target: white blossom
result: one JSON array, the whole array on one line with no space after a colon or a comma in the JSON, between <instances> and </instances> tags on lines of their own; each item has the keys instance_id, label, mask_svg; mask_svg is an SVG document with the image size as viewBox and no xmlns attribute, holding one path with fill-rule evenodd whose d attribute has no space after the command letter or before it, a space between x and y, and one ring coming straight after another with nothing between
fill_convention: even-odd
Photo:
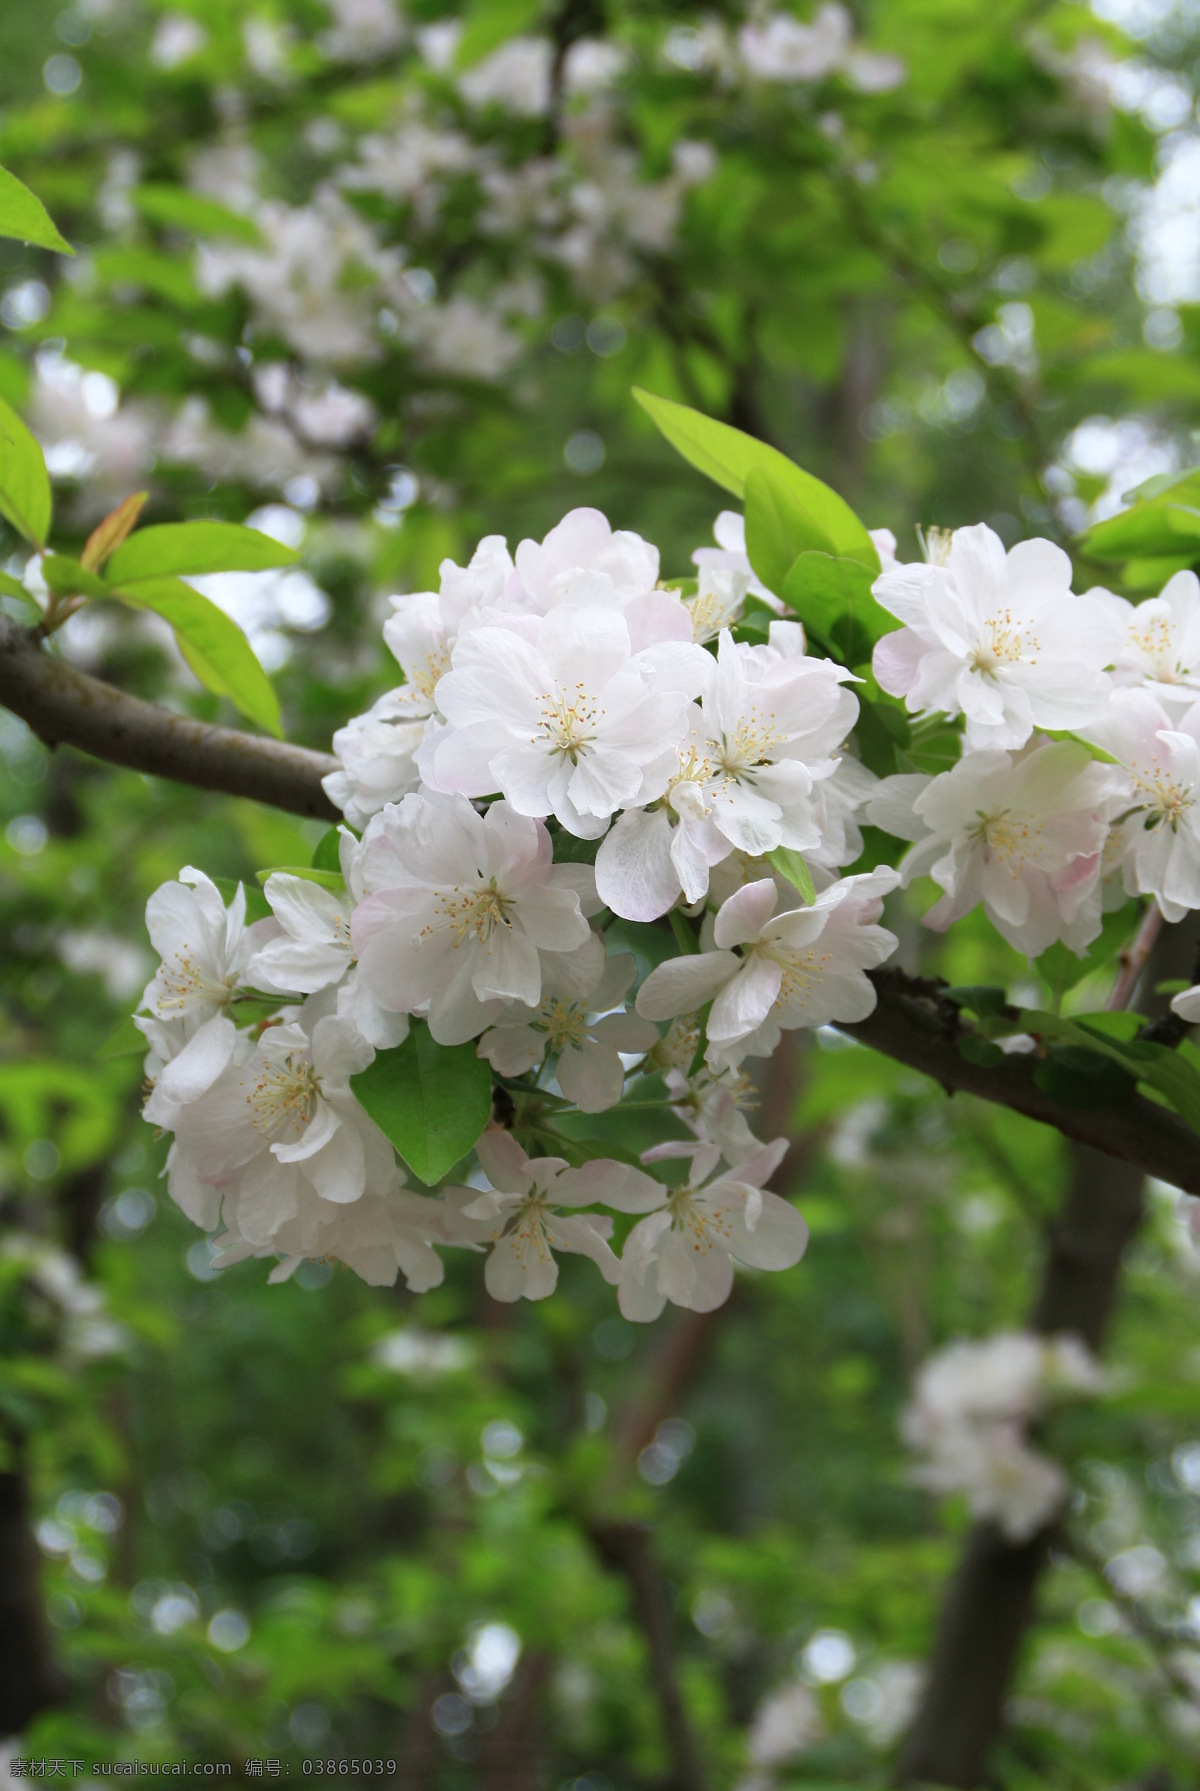
<instances>
[{"instance_id":1,"label":"white blossom","mask_svg":"<svg viewBox=\"0 0 1200 1791\"><path fill-rule=\"evenodd\" d=\"M472 1241L487 1239L492 1245L485 1269L485 1286L496 1300L542 1299L554 1291L559 1273L554 1251L584 1254L596 1263L605 1279L615 1285L621 1269L607 1242L613 1223L610 1216L559 1210L657 1197L658 1184L638 1171L614 1161L598 1160L579 1170L569 1168L564 1158L548 1157L529 1158L509 1134L491 1129L478 1140L475 1153L491 1186L483 1192L462 1188L448 1191Z\"/></svg>"},{"instance_id":2,"label":"white blossom","mask_svg":"<svg viewBox=\"0 0 1200 1791\"><path fill-rule=\"evenodd\" d=\"M1112 661L1118 632L1106 594L1073 596L1071 562L1063 551L1044 539L1021 542L1007 554L999 537L983 524L955 531L938 562L897 565L881 574L872 587L877 601L906 626L883 637L874 650L873 669L882 689L905 698L909 711L965 715L969 748L1019 749L1036 727L1063 730L1083 728L1105 704L1112 685L1104 669Z\"/></svg>"},{"instance_id":3,"label":"white blossom","mask_svg":"<svg viewBox=\"0 0 1200 1791\"><path fill-rule=\"evenodd\" d=\"M1114 680L1119 686L1134 685L1147 689L1172 714L1200 700L1200 582L1193 571L1180 571L1171 578L1158 596L1135 605L1114 596L1109 600L1121 630L1114 658Z\"/></svg>"},{"instance_id":4,"label":"white blossom","mask_svg":"<svg viewBox=\"0 0 1200 1791\"><path fill-rule=\"evenodd\" d=\"M1082 953L1101 925L1100 874L1110 806L1118 799L1121 781L1111 768L1094 762L1084 747L1074 742L1035 743L1019 755L990 750L970 753L949 771L934 778L904 776L885 779L866 807L867 818L891 833L918 841L900 865L904 884L927 874L945 893L924 918L929 927L943 931L980 903L1004 939L1033 958L1058 939Z\"/></svg>"},{"instance_id":5,"label":"white blossom","mask_svg":"<svg viewBox=\"0 0 1200 1791\"><path fill-rule=\"evenodd\" d=\"M591 934L580 907L580 890L589 899L593 873L586 867L553 864L547 829L500 801L479 816L465 799L415 795L383 810L367 829L359 862L365 895L351 917L351 936L362 976L383 1008L402 1013L427 1012L432 1035L441 1044L459 1043L476 1036L499 1016L501 1003L515 1001L536 1009L542 998L542 953L569 953L587 945Z\"/></svg>"},{"instance_id":6,"label":"white blossom","mask_svg":"<svg viewBox=\"0 0 1200 1791\"><path fill-rule=\"evenodd\" d=\"M656 1206L633 1227L622 1252L618 1298L622 1316L635 1321L655 1320L667 1301L695 1311L709 1311L724 1303L733 1285L733 1260L761 1269L782 1270L800 1261L808 1241L808 1227L795 1208L763 1187L787 1151L786 1139L777 1139L750 1159L717 1174L721 1151L714 1145L669 1144L644 1153L644 1162L679 1156L690 1162L685 1181L673 1188L658 1187ZM646 1213L644 1189L606 1194L606 1202L620 1210Z\"/></svg>"},{"instance_id":7,"label":"white blossom","mask_svg":"<svg viewBox=\"0 0 1200 1791\"><path fill-rule=\"evenodd\" d=\"M1124 689L1115 691L1105 713L1088 725L1087 737L1115 757L1127 778L1121 806L1134 823L1125 830L1124 877L1129 893L1155 895L1168 921L1177 922L1200 904L1200 702L1172 716L1148 690Z\"/></svg>"},{"instance_id":8,"label":"white blossom","mask_svg":"<svg viewBox=\"0 0 1200 1791\"><path fill-rule=\"evenodd\" d=\"M707 1024L709 1066L720 1070L748 1055L769 1055L777 1046L782 1030L861 1020L875 1009L876 991L864 972L888 957L898 944L894 935L877 924L884 895L898 884L900 874L886 866L869 873L841 880L817 896L813 904L777 911L780 890L769 877L749 884L728 898L717 914L713 932L716 950L669 960L650 973L637 998L638 1013L659 1021L712 1004Z\"/></svg>"},{"instance_id":9,"label":"white blossom","mask_svg":"<svg viewBox=\"0 0 1200 1791\"><path fill-rule=\"evenodd\" d=\"M851 675L829 661L805 657L791 623L772 623L768 646L735 643L727 630L721 632L717 661L707 660L706 687L660 809L625 813L605 840L597 857L597 884L602 901L625 918L646 921L665 913L682 893L689 904L700 899L708 889L710 867L734 849L759 857L781 846L803 851L819 846L821 835L812 798L815 783L835 771L835 753L858 714L857 700L841 684Z\"/></svg>"},{"instance_id":10,"label":"white blossom","mask_svg":"<svg viewBox=\"0 0 1200 1791\"><path fill-rule=\"evenodd\" d=\"M333 735L333 750L341 762L340 768L321 779L326 794L353 827L363 827L385 804L397 802L420 785L416 756L425 734L424 717L415 719L407 690L402 688L382 695L365 714L355 717Z\"/></svg>"},{"instance_id":11,"label":"white blossom","mask_svg":"<svg viewBox=\"0 0 1200 1791\"><path fill-rule=\"evenodd\" d=\"M228 909L217 887L202 871L186 866L177 880L160 886L147 902L146 923L152 944L163 962L143 994L142 1005L158 1019L206 1018L223 1010L230 1001L252 945L245 924L245 892L240 884Z\"/></svg>"},{"instance_id":12,"label":"white blossom","mask_svg":"<svg viewBox=\"0 0 1200 1791\"><path fill-rule=\"evenodd\" d=\"M556 1058L556 1078L562 1094L583 1112L600 1112L620 1102L626 1073L621 1054L638 1055L658 1043L658 1029L636 1015L625 1013L623 1000L636 975L636 962L630 953L605 959L602 937L592 935L595 951L546 957L543 968L541 1001L532 1014L524 1004L509 1003L481 1039L478 1050L503 1077L518 1077L536 1068L548 1052Z\"/></svg>"}]
</instances>

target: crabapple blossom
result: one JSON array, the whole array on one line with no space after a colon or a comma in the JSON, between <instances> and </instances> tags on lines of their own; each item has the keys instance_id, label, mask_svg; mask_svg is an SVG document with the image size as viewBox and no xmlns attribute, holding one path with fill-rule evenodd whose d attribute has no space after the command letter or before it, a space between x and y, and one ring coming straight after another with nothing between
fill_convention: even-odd
<instances>
[{"instance_id":1,"label":"crabapple blossom","mask_svg":"<svg viewBox=\"0 0 1200 1791\"><path fill-rule=\"evenodd\" d=\"M219 1253L213 1262L221 1268L250 1257L281 1256L268 1277L271 1284L286 1281L305 1258L332 1258L345 1264L370 1286L391 1286L401 1272L410 1291L423 1292L442 1284L445 1267L433 1244L460 1243L448 1222L450 1216L441 1201L395 1189L386 1195L369 1192L348 1205L319 1197L305 1201L293 1217L280 1224L267 1242L253 1241L238 1231L238 1211L225 1213L225 1229L215 1240Z\"/></svg>"},{"instance_id":2,"label":"crabapple blossom","mask_svg":"<svg viewBox=\"0 0 1200 1791\"><path fill-rule=\"evenodd\" d=\"M1042 539L1021 542L1008 552L992 529L982 524L955 531L935 562L897 565L882 573L872 587L877 602L905 625L878 641L872 667L882 689L904 699L911 713L964 714L969 748L1019 749L1036 728L1070 730L1085 726L1103 705L1112 686L1104 668L1112 662L1119 631L1104 594L1072 595L1072 563L1061 549Z\"/></svg>"},{"instance_id":3,"label":"crabapple blossom","mask_svg":"<svg viewBox=\"0 0 1200 1791\"><path fill-rule=\"evenodd\" d=\"M1125 830L1124 879L1129 893L1155 895L1166 918L1175 923L1200 904L1200 701L1181 714L1170 715L1149 690L1123 689L1115 691L1105 713L1087 726L1087 737L1114 757L1126 775L1119 808L1140 823Z\"/></svg>"},{"instance_id":4,"label":"crabapple blossom","mask_svg":"<svg viewBox=\"0 0 1200 1791\"><path fill-rule=\"evenodd\" d=\"M626 1074L621 1054L640 1055L658 1042L658 1029L635 1014L625 1013L623 999L636 976L636 962L630 953L604 959L602 938L592 935L599 951L546 957L543 968L541 1001L532 1014L524 1004L510 1003L480 1040L478 1051L502 1075L515 1078L539 1066L548 1050L556 1059L556 1078L562 1094L584 1112L599 1112L616 1105L621 1099Z\"/></svg>"},{"instance_id":5,"label":"crabapple blossom","mask_svg":"<svg viewBox=\"0 0 1200 1791\"><path fill-rule=\"evenodd\" d=\"M143 995L142 1004L158 1019L206 1018L227 1007L252 944L245 923L245 893L240 884L228 908L216 887L202 871L186 866L177 881L162 885L147 902L146 921L150 939L162 962Z\"/></svg>"},{"instance_id":6,"label":"crabapple blossom","mask_svg":"<svg viewBox=\"0 0 1200 1791\"><path fill-rule=\"evenodd\" d=\"M770 877L748 884L723 902L712 930L716 950L669 960L650 973L637 998L638 1013L660 1021L712 1004L707 1025L709 1065L716 1071L738 1062L744 1055L769 1055L777 1046L782 1030L861 1020L874 1010L877 995L864 971L883 962L897 946L896 936L877 924L884 896L899 883L899 872L882 866L871 872L840 880L818 895L812 904L778 911L779 889Z\"/></svg>"},{"instance_id":7,"label":"crabapple blossom","mask_svg":"<svg viewBox=\"0 0 1200 1791\"><path fill-rule=\"evenodd\" d=\"M493 1244L485 1268L485 1285L494 1298L505 1301L546 1298L557 1285L558 1267L553 1251L570 1252L590 1256L608 1282L615 1284L621 1269L606 1240L612 1232L613 1219L605 1215L561 1213L556 1209L657 1199L663 1190L652 1178L621 1163L601 1160L575 1171L558 1157L529 1158L509 1133L492 1129L479 1138L475 1151L490 1187L484 1191L451 1189L456 1217L468 1222L467 1237L473 1241L487 1239Z\"/></svg>"},{"instance_id":8,"label":"crabapple blossom","mask_svg":"<svg viewBox=\"0 0 1200 1791\"><path fill-rule=\"evenodd\" d=\"M949 771L931 779L907 775L885 779L866 807L867 818L893 835L917 840L900 865L903 883L928 874L945 893L924 918L927 926L942 931L980 903L1004 939L1033 958L1059 938L1080 953L1101 929L1100 861L1112 803L1120 798L1121 778L1110 767L1094 763L1085 747L1075 742L1035 742L1020 755L991 750L969 753Z\"/></svg>"},{"instance_id":9,"label":"crabapple blossom","mask_svg":"<svg viewBox=\"0 0 1200 1791\"><path fill-rule=\"evenodd\" d=\"M248 1055L236 1055L203 1095L178 1113L175 1128L177 1159L203 1183L220 1190L225 1217L252 1246L272 1245L281 1227L298 1219L313 1199L339 1204L357 1201L367 1192L388 1196L400 1183L392 1145L356 1101L349 1079L370 1065L375 1053L350 1024L328 1011L329 997L312 997L297 1018L267 1027Z\"/></svg>"},{"instance_id":10,"label":"crabapple blossom","mask_svg":"<svg viewBox=\"0 0 1200 1791\"><path fill-rule=\"evenodd\" d=\"M361 971L381 1006L399 1013L427 1012L432 1036L441 1044L459 1043L478 1035L513 1000L535 1009L542 999L541 953L568 953L588 944L590 932L579 901L590 894L592 874L588 867L552 864L550 836L541 823L517 813L507 802L496 802L481 817L463 797L412 795L383 811L369 826L361 848L361 878L366 894L351 916L350 933Z\"/></svg>"},{"instance_id":11,"label":"crabapple blossom","mask_svg":"<svg viewBox=\"0 0 1200 1791\"><path fill-rule=\"evenodd\" d=\"M1026 1426L1061 1398L1102 1391L1105 1380L1087 1348L1069 1333L1052 1339L1010 1331L978 1342L956 1341L932 1357L918 1371L912 1400L900 1420L903 1439L921 1459L912 1477L934 1493L964 1493L973 1516L994 1521L1011 1542L1025 1542L1049 1522L1066 1499L1069 1484L1063 1471L1027 1443Z\"/></svg>"},{"instance_id":12,"label":"crabapple blossom","mask_svg":"<svg viewBox=\"0 0 1200 1791\"><path fill-rule=\"evenodd\" d=\"M1200 697L1200 582L1193 571L1179 571L1169 580L1158 597L1134 604L1111 595L1108 600L1121 630L1114 658L1114 681L1118 686L1135 685L1148 690L1162 705L1175 713L1180 706L1188 707Z\"/></svg>"},{"instance_id":13,"label":"crabapple blossom","mask_svg":"<svg viewBox=\"0 0 1200 1791\"><path fill-rule=\"evenodd\" d=\"M642 1190L607 1192L606 1203L620 1210L647 1213L630 1232L621 1258L618 1302L624 1318L638 1322L657 1319L667 1301L694 1311L711 1311L726 1300L732 1287L734 1260L759 1269L781 1270L795 1265L806 1251L808 1229L798 1210L763 1187L786 1153L788 1142L781 1137L738 1165L716 1174L722 1152L710 1144L666 1144L643 1154L643 1162L682 1157L690 1162L685 1181L673 1188L658 1187L655 1209L646 1212Z\"/></svg>"},{"instance_id":14,"label":"crabapple blossom","mask_svg":"<svg viewBox=\"0 0 1200 1791\"><path fill-rule=\"evenodd\" d=\"M677 746L686 733L688 705L704 681L707 656L691 642L691 625L676 598L686 637L635 651L625 615L619 609L563 604L519 628L515 618L506 626L480 625L459 639L450 671L438 684L437 701L449 727L426 742L419 761L425 782L434 789L480 797L499 790L518 813L539 818L553 815L564 828L582 838L598 838L617 809L659 797L677 763Z\"/></svg>"},{"instance_id":15,"label":"crabapple blossom","mask_svg":"<svg viewBox=\"0 0 1200 1791\"><path fill-rule=\"evenodd\" d=\"M408 1034L407 1016L386 1011L378 1005L367 982L358 974L349 918L362 892L358 870L359 846L353 835L343 828L338 841L345 889L337 893L308 878L276 872L265 880L264 892L279 930L251 958L245 975L254 986L280 993L310 994L337 985L337 1013L352 1023L367 1042L378 1048L396 1047Z\"/></svg>"},{"instance_id":16,"label":"crabapple blossom","mask_svg":"<svg viewBox=\"0 0 1200 1791\"><path fill-rule=\"evenodd\" d=\"M407 690L403 688L383 694L366 713L353 719L333 735L333 750L341 762L340 767L321 780L326 794L353 827L363 827L386 803L397 802L420 785L415 758L426 733L424 717L415 718Z\"/></svg>"},{"instance_id":17,"label":"crabapple blossom","mask_svg":"<svg viewBox=\"0 0 1200 1791\"><path fill-rule=\"evenodd\" d=\"M802 851L820 846L821 836L812 799L815 784L835 771L837 749L857 717L858 702L842 685L850 675L831 661L804 656L802 633L794 623L771 623L769 645L735 643L729 630L722 630L715 664L710 659L703 695L660 809L630 811L621 817L600 847L596 865L598 893L607 905L625 918L647 922L666 912L681 895L691 904L707 893L710 867L735 848L757 857L783 846Z\"/></svg>"}]
</instances>

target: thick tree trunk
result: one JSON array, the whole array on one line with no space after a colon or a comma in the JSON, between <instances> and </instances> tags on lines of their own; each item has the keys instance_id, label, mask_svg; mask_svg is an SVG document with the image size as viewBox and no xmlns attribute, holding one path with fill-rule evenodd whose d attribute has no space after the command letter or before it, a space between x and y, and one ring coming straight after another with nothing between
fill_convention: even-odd
<instances>
[{"instance_id":1,"label":"thick tree trunk","mask_svg":"<svg viewBox=\"0 0 1200 1791\"><path fill-rule=\"evenodd\" d=\"M19 1734L36 1715L60 1700L63 1684L52 1660L39 1589L39 1554L32 1529L28 1486L20 1447L10 1442L9 1467L0 1474L0 1736Z\"/></svg>"},{"instance_id":2,"label":"thick tree trunk","mask_svg":"<svg viewBox=\"0 0 1200 1791\"><path fill-rule=\"evenodd\" d=\"M1007 1541L992 1523L975 1524L943 1606L924 1701L900 1756L899 1781L971 1788L981 1783L988 1753L999 1731L1022 1640L1033 1619L1036 1586L1049 1554L1047 1532L1019 1546ZM1046 1334L1074 1331L1095 1351L1102 1345L1113 1312L1122 1255L1142 1216L1142 1177L1139 1169L1075 1145L1070 1185L1063 1211L1052 1232L1042 1283L1031 1318L1031 1328Z\"/></svg>"}]
</instances>

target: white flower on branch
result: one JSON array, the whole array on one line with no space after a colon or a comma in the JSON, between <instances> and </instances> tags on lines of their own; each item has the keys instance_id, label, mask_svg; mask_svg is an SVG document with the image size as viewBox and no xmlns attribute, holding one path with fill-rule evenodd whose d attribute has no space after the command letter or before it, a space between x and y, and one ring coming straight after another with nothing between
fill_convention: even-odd
<instances>
[{"instance_id":1,"label":"white flower on branch","mask_svg":"<svg viewBox=\"0 0 1200 1791\"><path fill-rule=\"evenodd\" d=\"M864 971L883 962L897 946L896 936L877 924L884 896L899 882L899 872L881 866L872 872L840 880L818 895L812 904L778 911L779 889L769 877L747 885L726 900L717 914L713 934L716 950L669 960L652 971L638 995L637 1009L644 1017L659 1021L697 1010L711 1002L707 1025L709 1065L716 1071L739 1062L744 1055L771 1055L783 1030L861 1020L874 1010L877 995Z\"/></svg>"},{"instance_id":2,"label":"white flower on branch","mask_svg":"<svg viewBox=\"0 0 1200 1791\"><path fill-rule=\"evenodd\" d=\"M164 884L148 899L145 921L152 944L163 962L144 992L141 1005L160 1020L206 1018L223 1010L230 1001L254 942L245 925L245 893L240 884L228 909L217 887L202 871L186 866L177 881Z\"/></svg>"},{"instance_id":3,"label":"white flower on branch","mask_svg":"<svg viewBox=\"0 0 1200 1791\"><path fill-rule=\"evenodd\" d=\"M1131 823L1123 829L1125 885L1130 893L1155 895L1167 920L1175 923L1200 904L1200 701L1181 714L1171 715L1148 690L1125 689L1114 692L1106 712L1089 725L1086 736L1115 758L1126 775L1119 805Z\"/></svg>"},{"instance_id":4,"label":"white flower on branch","mask_svg":"<svg viewBox=\"0 0 1200 1791\"><path fill-rule=\"evenodd\" d=\"M1014 749L1024 745L1035 728L1070 730L1083 727L1103 707L1112 686L1104 668L1112 662L1119 632L1106 594L1072 595L1072 567L1067 555L1047 540L1026 540L1007 553L997 534L983 524L956 530L934 564L899 564L881 574L872 588L877 601L906 626L883 637L874 650L873 670L883 690L905 699L909 711L965 715L968 747Z\"/></svg>"},{"instance_id":5,"label":"white flower on branch","mask_svg":"<svg viewBox=\"0 0 1200 1791\"><path fill-rule=\"evenodd\" d=\"M542 954L570 953L588 945L591 934L579 898L594 907L591 867L554 864L547 829L501 800L480 816L464 798L414 795L380 813L366 831L360 862L365 896L351 918L351 936L361 972L381 1006L399 1013L427 1012L433 1038L443 1045L465 1042L499 1017L503 1003L516 1001L535 1009L542 999Z\"/></svg>"}]
</instances>

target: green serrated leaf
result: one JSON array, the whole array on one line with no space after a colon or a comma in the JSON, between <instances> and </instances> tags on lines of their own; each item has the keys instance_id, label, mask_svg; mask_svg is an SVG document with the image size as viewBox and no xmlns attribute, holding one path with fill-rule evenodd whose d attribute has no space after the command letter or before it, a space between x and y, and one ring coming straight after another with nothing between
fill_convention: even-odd
<instances>
[{"instance_id":1,"label":"green serrated leaf","mask_svg":"<svg viewBox=\"0 0 1200 1791\"><path fill-rule=\"evenodd\" d=\"M826 484L804 471L777 450L736 429L675 402L655 396L635 387L632 394L669 442L694 466L739 498L745 498L748 477L753 470L764 471L792 495L797 506L811 518L812 526L821 531L829 552L860 561L877 575L880 569L878 555L865 527L847 503ZM807 542L792 551L794 556Z\"/></svg>"},{"instance_id":2,"label":"green serrated leaf","mask_svg":"<svg viewBox=\"0 0 1200 1791\"><path fill-rule=\"evenodd\" d=\"M26 540L38 547L44 547L49 533L52 510L51 488L42 449L22 420L6 402L0 399L0 512Z\"/></svg>"},{"instance_id":3,"label":"green serrated leaf","mask_svg":"<svg viewBox=\"0 0 1200 1791\"><path fill-rule=\"evenodd\" d=\"M217 520L149 526L134 533L113 552L107 567L107 577L114 587L171 576L195 576L226 571L257 571L293 565L298 557L295 551L259 531Z\"/></svg>"},{"instance_id":4,"label":"green serrated leaf","mask_svg":"<svg viewBox=\"0 0 1200 1791\"><path fill-rule=\"evenodd\" d=\"M286 865L266 868L255 872L256 880L265 887L267 879L276 874L290 876L312 882L336 894L343 894L346 888L345 881L341 874L309 866Z\"/></svg>"},{"instance_id":5,"label":"green serrated leaf","mask_svg":"<svg viewBox=\"0 0 1200 1791\"><path fill-rule=\"evenodd\" d=\"M426 1186L434 1185L467 1153L482 1133L491 1114L491 1073L488 1064L477 1056L474 1042L448 1047L437 1045L424 1022L413 1020L408 1039L396 1049L378 1052L370 1067L350 1080L352 1089L366 1111L393 1144L406 1164Z\"/></svg>"},{"instance_id":6,"label":"green serrated leaf","mask_svg":"<svg viewBox=\"0 0 1200 1791\"><path fill-rule=\"evenodd\" d=\"M60 234L41 202L33 192L7 170L0 168L0 235L69 255L76 253Z\"/></svg>"},{"instance_id":7,"label":"green serrated leaf","mask_svg":"<svg viewBox=\"0 0 1200 1791\"><path fill-rule=\"evenodd\" d=\"M147 1041L134 1024L132 1017L127 1015L117 1023L96 1054L97 1059L106 1060L145 1055L148 1048Z\"/></svg>"},{"instance_id":8,"label":"green serrated leaf","mask_svg":"<svg viewBox=\"0 0 1200 1791\"><path fill-rule=\"evenodd\" d=\"M832 554L832 542L778 469L769 464L749 470L745 483L745 519L747 551L753 570L769 590L779 593L797 555L813 550Z\"/></svg>"},{"instance_id":9,"label":"green serrated leaf","mask_svg":"<svg viewBox=\"0 0 1200 1791\"><path fill-rule=\"evenodd\" d=\"M261 247L263 240L261 232L253 220L229 209L214 199L187 189L166 184L153 183L135 187L130 191L129 198L140 214L152 223L186 230L197 236L221 236L233 238L250 246Z\"/></svg>"},{"instance_id":10,"label":"green serrated leaf","mask_svg":"<svg viewBox=\"0 0 1200 1791\"><path fill-rule=\"evenodd\" d=\"M800 894L805 904L811 904L816 898L815 886L805 860L799 852L785 847L780 847L766 854L767 860Z\"/></svg>"},{"instance_id":11,"label":"green serrated leaf","mask_svg":"<svg viewBox=\"0 0 1200 1791\"><path fill-rule=\"evenodd\" d=\"M872 597L873 573L858 560L831 555L824 551L807 550L797 553L777 591L797 614L810 635L843 663L854 667L869 661L874 644L896 626L895 620Z\"/></svg>"},{"instance_id":12,"label":"green serrated leaf","mask_svg":"<svg viewBox=\"0 0 1200 1791\"><path fill-rule=\"evenodd\" d=\"M21 582L8 573L0 572L0 594L20 599L35 606L36 602Z\"/></svg>"},{"instance_id":13,"label":"green serrated leaf","mask_svg":"<svg viewBox=\"0 0 1200 1791\"><path fill-rule=\"evenodd\" d=\"M161 578L129 583L125 589L111 593L131 607L147 609L163 617L173 629L182 655L200 682L215 694L229 698L242 713L278 738L282 732L277 694L242 630L215 604L178 579Z\"/></svg>"}]
</instances>

